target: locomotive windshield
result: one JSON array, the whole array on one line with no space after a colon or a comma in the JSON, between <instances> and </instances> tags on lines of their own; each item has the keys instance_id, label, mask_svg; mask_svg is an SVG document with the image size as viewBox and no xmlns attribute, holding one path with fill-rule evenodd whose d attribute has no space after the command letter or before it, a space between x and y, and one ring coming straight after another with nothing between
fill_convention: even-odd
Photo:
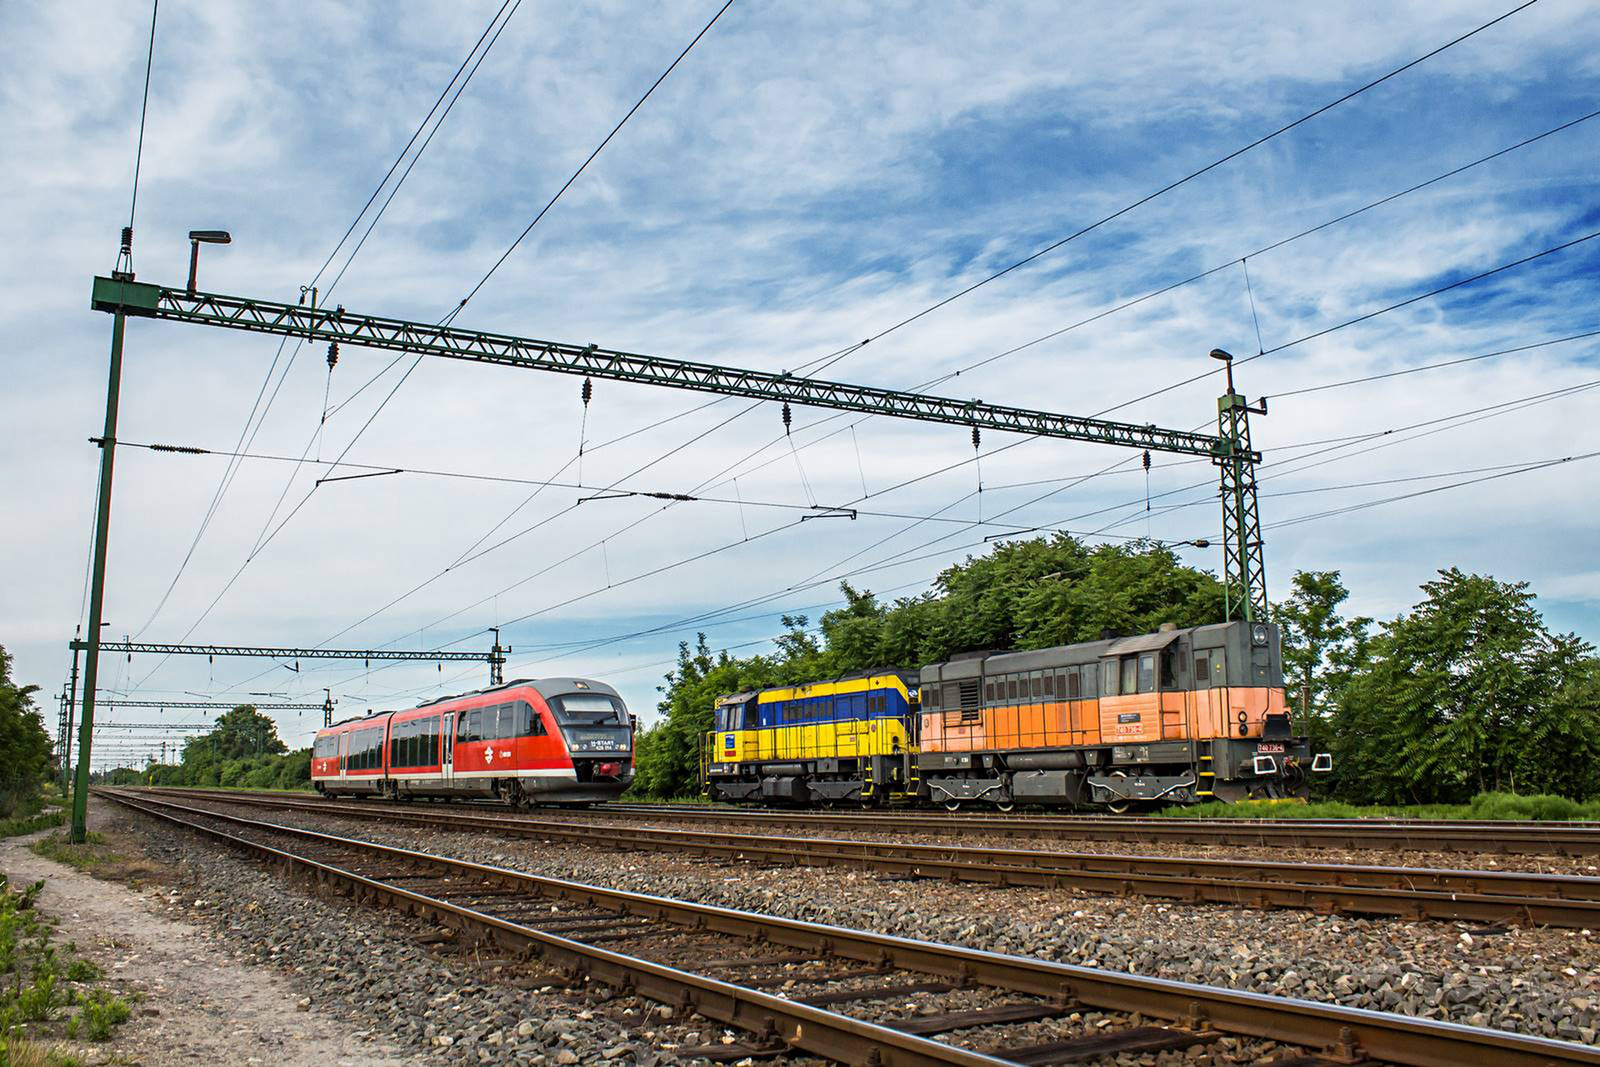
<instances>
[{"instance_id":1,"label":"locomotive windshield","mask_svg":"<svg viewBox=\"0 0 1600 1067\"><path fill-rule=\"evenodd\" d=\"M608 695L592 694L572 694L551 698L549 702L558 722L563 725L621 725L627 723L626 713L620 701Z\"/></svg>"}]
</instances>

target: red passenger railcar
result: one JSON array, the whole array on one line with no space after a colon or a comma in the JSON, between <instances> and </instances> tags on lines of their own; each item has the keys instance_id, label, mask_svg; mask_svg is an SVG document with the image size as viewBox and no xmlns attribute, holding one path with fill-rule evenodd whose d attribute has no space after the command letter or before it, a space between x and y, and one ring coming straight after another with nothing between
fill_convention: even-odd
<instances>
[{"instance_id":1,"label":"red passenger railcar","mask_svg":"<svg viewBox=\"0 0 1600 1067\"><path fill-rule=\"evenodd\" d=\"M314 787L325 795L378 795L397 799L413 797L487 797L513 804L582 803L615 799L633 779L632 746L633 720L617 691L604 683L586 679L518 680L498 687L433 701L405 711L384 712L332 725L319 732L313 745L311 775Z\"/></svg>"}]
</instances>

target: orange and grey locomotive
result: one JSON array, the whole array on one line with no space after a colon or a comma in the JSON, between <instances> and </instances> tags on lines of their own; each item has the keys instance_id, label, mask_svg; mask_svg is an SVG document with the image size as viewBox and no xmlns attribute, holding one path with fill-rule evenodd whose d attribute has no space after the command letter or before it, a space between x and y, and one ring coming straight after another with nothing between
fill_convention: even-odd
<instances>
[{"instance_id":1,"label":"orange and grey locomotive","mask_svg":"<svg viewBox=\"0 0 1600 1067\"><path fill-rule=\"evenodd\" d=\"M1332 770L1331 756L1311 753L1306 738L1294 736L1284 693L1278 629L1270 623L1235 622L1021 652L969 653L926 666L911 679L905 672L869 672L862 681L904 685L905 700L897 702L868 703L858 724L853 701L813 707L795 725L761 708L786 704L801 690L837 688L833 683L740 695L719 701L716 730L708 739L704 778L709 796L731 800L904 802L962 806L1099 806L1119 813L1135 806L1302 795L1310 773ZM828 730L803 729L814 721Z\"/></svg>"}]
</instances>

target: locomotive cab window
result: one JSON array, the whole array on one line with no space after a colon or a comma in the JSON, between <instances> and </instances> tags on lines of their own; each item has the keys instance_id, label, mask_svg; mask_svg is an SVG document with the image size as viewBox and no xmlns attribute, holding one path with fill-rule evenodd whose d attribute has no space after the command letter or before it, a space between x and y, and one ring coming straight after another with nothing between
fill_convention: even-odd
<instances>
[{"instance_id":1,"label":"locomotive cab window","mask_svg":"<svg viewBox=\"0 0 1600 1067\"><path fill-rule=\"evenodd\" d=\"M1138 656L1138 692L1147 693L1155 691L1155 656L1151 653L1146 653Z\"/></svg>"}]
</instances>

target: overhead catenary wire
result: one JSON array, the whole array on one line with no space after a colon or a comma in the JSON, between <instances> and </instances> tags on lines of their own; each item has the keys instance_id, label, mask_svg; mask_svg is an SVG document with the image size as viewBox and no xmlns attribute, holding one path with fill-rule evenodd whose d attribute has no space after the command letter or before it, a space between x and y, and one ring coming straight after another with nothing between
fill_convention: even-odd
<instances>
[{"instance_id":1,"label":"overhead catenary wire","mask_svg":"<svg viewBox=\"0 0 1600 1067\"><path fill-rule=\"evenodd\" d=\"M1247 259L1260 256L1428 187L1559 133L1569 130L1600 116L1597 109L1463 164L1282 238L1247 253L1148 292L949 372L914 387L918 389L934 388L964 374L1017 354L1030 348L1213 275ZM1110 410L1115 410L1218 373L1220 369L1188 378L1157 392L1144 395ZM803 430L822 425L845 417L841 412L812 421ZM839 429L798 447L808 447L843 431ZM848 423L851 431L874 416L866 416Z\"/></svg>"},{"instance_id":2,"label":"overhead catenary wire","mask_svg":"<svg viewBox=\"0 0 1600 1067\"><path fill-rule=\"evenodd\" d=\"M1572 395L1579 391L1600 386L1600 380L1567 387L1547 393L1518 398L1484 408L1477 408L1404 426L1375 431L1362 435L1361 440L1387 438L1410 429L1433 426L1447 420L1463 420L1470 416L1492 417L1496 414L1503 414L1510 410L1519 410L1522 406ZM743 610L762 602L796 591L812 588L819 583L835 581L865 573L862 569L831 573L826 577L820 577L820 571L806 579L777 592L739 601L730 608L720 610ZM1099 508L1048 524L1044 524L1024 530L1023 533L1043 532L1068 533L1087 533L1092 535L1107 536L1110 526L1094 531L1077 531L1066 528L1066 524L1074 523L1127 506L1126 504L1115 504ZM711 613L680 621L672 628L696 625L715 615ZM947 535L923 543L906 550L904 552L919 552L953 536ZM891 556L863 566L870 570L876 570L893 563L897 557ZM940 552L960 551L966 548L986 545L991 538L986 539L945 549ZM1157 496L1168 496L1199 487L1201 483L1195 485L1180 487ZM837 567L863 553L858 551L833 565ZM1134 540L1143 540L1143 538L1126 538L1121 535L1108 534L1114 538ZM1209 499L1192 502L1193 504L1214 503L1214 499ZM1040 498L1036 498L1028 504L1039 502ZM1473 418L1472 422L1481 421L1481 418ZM1468 425L1466 421L1459 425ZM1441 432L1436 429L1429 432Z\"/></svg>"},{"instance_id":3,"label":"overhead catenary wire","mask_svg":"<svg viewBox=\"0 0 1600 1067\"><path fill-rule=\"evenodd\" d=\"M323 274L401 165L407 158L420 135L426 129L441 105L461 80L463 74L497 24L504 25L500 20L512 0L503 0L500 8L484 29L420 123L416 128L366 202L356 215L306 289L315 287ZM298 354L298 345L291 350L290 357L263 407L262 399L273 380L273 376L289 338L280 339L273 357L244 422L235 449L241 451L248 450L253 443L285 382ZM223 499L237 476L237 467L231 464L225 471L201 520L200 524L173 577L149 616L136 632L142 634L154 621L166 605L215 517ZM411 159L411 164L390 192L390 201L399 189L427 146L426 142ZM325 398L323 417L311 441L317 441L328 418L342 408L343 404L329 412ZM337 286L339 278L328 287L326 295L330 297ZM432 131L436 132L445 119L442 115ZM348 268L360 246L351 255L344 266ZM363 243L372 231L372 225L362 237ZM372 220L374 227L381 213ZM461 88L465 89L465 82L461 82ZM312 447L308 441L307 451ZM345 271L341 269L339 279ZM458 90L456 98L461 94Z\"/></svg>"},{"instance_id":4,"label":"overhead catenary wire","mask_svg":"<svg viewBox=\"0 0 1600 1067\"><path fill-rule=\"evenodd\" d=\"M1506 16L1502 16L1502 18L1506 18ZM1520 8L1517 9L1520 10ZM1527 5L1522 5L1525 6Z\"/></svg>"},{"instance_id":5,"label":"overhead catenary wire","mask_svg":"<svg viewBox=\"0 0 1600 1067\"><path fill-rule=\"evenodd\" d=\"M465 298L441 320L441 324L448 324L466 305L504 260L548 212L583 171L626 123L639 109L645 101L705 34L727 8L732 4L733 0L728 0L707 25L671 64L613 129L577 170L557 192L501 258ZM257 540L239 568L202 614L184 635L184 639L197 628L227 593L256 557L300 511L316 492L317 486L314 486L268 534L267 530L276 516L277 508L282 502L282 495ZM372 424L420 363L423 357L419 355L366 420L346 444L335 462L343 460ZM477 62L467 76L470 81L471 73L475 73L482 60L509 20L509 14L506 21L501 23L499 28L479 56ZM445 117L441 114L440 123L435 123L435 133ZM449 105L453 106L455 99L459 99L460 89ZM432 132L422 145L424 149L432 136ZM463 80L461 90L465 89L467 81ZM512 15L517 10L515 5L511 10ZM521 0L516 0L516 4L520 6ZM307 452L309 453L310 445L308 441ZM290 485L294 481L291 474ZM450 110L447 106L445 116ZM287 493L288 484L283 492ZM412 165L416 162L413 158Z\"/></svg>"},{"instance_id":6,"label":"overhead catenary wire","mask_svg":"<svg viewBox=\"0 0 1600 1067\"><path fill-rule=\"evenodd\" d=\"M1536 0L1528 1L1361 86L1191 173L1176 180L1117 211L1041 249L974 284L873 335L830 356L823 366L828 366L868 343L898 330L1037 259L1190 181L1309 121L1370 89L1379 85L1531 6ZM481 281L462 302L462 306L483 286ZM505 260L503 255L490 273ZM505 255L516 248L515 242Z\"/></svg>"}]
</instances>

